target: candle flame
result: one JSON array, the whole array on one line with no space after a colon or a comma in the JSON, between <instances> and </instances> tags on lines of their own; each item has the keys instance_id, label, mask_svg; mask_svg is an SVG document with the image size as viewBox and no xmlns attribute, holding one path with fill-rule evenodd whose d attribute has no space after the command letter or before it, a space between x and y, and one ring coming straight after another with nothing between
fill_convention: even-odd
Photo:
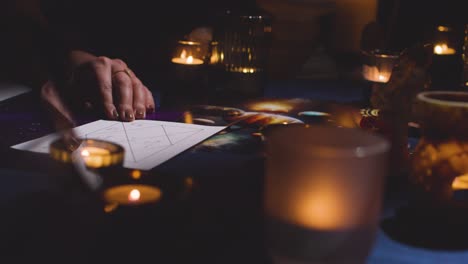
<instances>
[{"instance_id":1,"label":"candle flame","mask_svg":"<svg viewBox=\"0 0 468 264\"><path fill-rule=\"evenodd\" d=\"M83 157L89 157L90 155L89 151L85 149L85 150L82 151L81 154Z\"/></svg>"},{"instance_id":2,"label":"candle flame","mask_svg":"<svg viewBox=\"0 0 468 264\"><path fill-rule=\"evenodd\" d=\"M434 52L437 54L442 54L443 50L444 50L442 45L436 45L434 48ZM446 49L446 45L444 45L445 47Z\"/></svg>"},{"instance_id":3,"label":"candle flame","mask_svg":"<svg viewBox=\"0 0 468 264\"><path fill-rule=\"evenodd\" d=\"M363 65L362 69L362 73L364 78L369 81L384 83L388 82L390 79L392 73L392 69L385 69L387 70L376 68L378 67L374 66Z\"/></svg>"},{"instance_id":4,"label":"candle flame","mask_svg":"<svg viewBox=\"0 0 468 264\"><path fill-rule=\"evenodd\" d=\"M439 25L437 28L438 31L441 32L446 32L450 31L450 28L448 27Z\"/></svg>"},{"instance_id":5,"label":"candle flame","mask_svg":"<svg viewBox=\"0 0 468 264\"><path fill-rule=\"evenodd\" d=\"M188 56L187 60L186 60L188 64L192 64L193 62L193 57L192 56Z\"/></svg>"},{"instance_id":6,"label":"candle flame","mask_svg":"<svg viewBox=\"0 0 468 264\"><path fill-rule=\"evenodd\" d=\"M138 201L140 199L141 195L140 191L138 189L134 189L132 190L131 190L128 196L129 201Z\"/></svg>"},{"instance_id":7,"label":"candle flame","mask_svg":"<svg viewBox=\"0 0 468 264\"><path fill-rule=\"evenodd\" d=\"M187 53L185 49L183 50L182 51L180 57L180 58L185 59L187 55Z\"/></svg>"},{"instance_id":8,"label":"candle flame","mask_svg":"<svg viewBox=\"0 0 468 264\"><path fill-rule=\"evenodd\" d=\"M455 49L449 47L447 44L443 43L444 44L439 44L434 46L434 53L439 55L450 54L456 54Z\"/></svg>"}]
</instances>

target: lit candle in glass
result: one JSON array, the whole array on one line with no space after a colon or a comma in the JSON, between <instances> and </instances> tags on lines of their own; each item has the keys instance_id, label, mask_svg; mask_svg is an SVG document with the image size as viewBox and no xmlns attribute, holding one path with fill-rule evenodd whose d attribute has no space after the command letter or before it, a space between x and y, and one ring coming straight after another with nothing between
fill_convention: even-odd
<instances>
[{"instance_id":1,"label":"lit candle in glass","mask_svg":"<svg viewBox=\"0 0 468 264\"><path fill-rule=\"evenodd\" d=\"M310 126L286 126L277 128L266 136L265 207L267 226L267 241L274 263L291 263L295 261L302 263L364 263L373 241L378 225L387 166L388 153L390 144L382 137L356 129L312 125Z\"/></svg>"},{"instance_id":2,"label":"lit candle in glass","mask_svg":"<svg viewBox=\"0 0 468 264\"><path fill-rule=\"evenodd\" d=\"M124 148L112 142L90 139L86 139L81 142L80 148L78 150L81 157L82 157L85 164L88 168L97 169L122 165L124 157ZM53 159L65 163L69 163L73 162L72 152L61 139L51 143L50 150L50 154Z\"/></svg>"},{"instance_id":3,"label":"lit candle in glass","mask_svg":"<svg viewBox=\"0 0 468 264\"><path fill-rule=\"evenodd\" d=\"M224 59L224 55L221 51L219 45L217 41L212 41L210 44L210 45L209 64L214 65L219 64L217 63L222 63Z\"/></svg>"},{"instance_id":4,"label":"lit candle in glass","mask_svg":"<svg viewBox=\"0 0 468 264\"><path fill-rule=\"evenodd\" d=\"M102 167L105 162L107 161L103 160L110 155L110 151L104 148L94 147L91 146L87 147L83 147L83 148L80 153L84 160L86 165L89 167L96 168Z\"/></svg>"},{"instance_id":5,"label":"lit candle in glass","mask_svg":"<svg viewBox=\"0 0 468 264\"><path fill-rule=\"evenodd\" d=\"M453 46L454 42L453 30L451 27L439 25L436 30L436 32L434 42L434 51L433 49L434 54L439 55L451 55L456 54L456 50Z\"/></svg>"},{"instance_id":6,"label":"lit candle in glass","mask_svg":"<svg viewBox=\"0 0 468 264\"><path fill-rule=\"evenodd\" d=\"M369 81L381 83L387 83L390 79L393 69L397 62L399 57L397 53L384 52L377 50L369 52L365 51L363 52L364 58L364 62L362 68L362 74L363 78Z\"/></svg>"},{"instance_id":7,"label":"lit candle in glass","mask_svg":"<svg viewBox=\"0 0 468 264\"><path fill-rule=\"evenodd\" d=\"M162 192L160 188L154 186L139 184L129 184L127 185L122 185L109 188L103 191L103 197L104 201L108 204L129 205L138 205L150 203L154 203L160 200L162 196Z\"/></svg>"},{"instance_id":8,"label":"lit candle in glass","mask_svg":"<svg viewBox=\"0 0 468 264\"><path fill-rule=\"evenodd\" d=\"M178 41L172 60L173 63L187 65L200 65L204 63L202 58L203 58L202 54L201 53L201 45L199 42L187 41Z\"/></svg>"},{"instance_id":9,"label":"lit candle in glass","mask_svg":"<svg viewBox=\"0 0 468 264\"><path fill-rule=\"evenodd\" d=\"M456 50L452 48L448 47L448 45L444 43L442 44L436 44L434 47L434 54L441 55L452 55L456 53Z\"/></svg>"}]
</instances>

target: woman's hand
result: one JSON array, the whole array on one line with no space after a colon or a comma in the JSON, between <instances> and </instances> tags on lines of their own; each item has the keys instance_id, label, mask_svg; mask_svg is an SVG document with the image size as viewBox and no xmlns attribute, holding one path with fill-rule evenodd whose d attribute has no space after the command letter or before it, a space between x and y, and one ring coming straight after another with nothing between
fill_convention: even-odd
<instances>
[{"instance_id":1,"label":"woman's hand","mask_svg":"<svg viewBox=\"0 0 468 264\"><path fill-rule=\"evenodd\" d=\"M128 67L125 62L119 59L113 59L106 57L97 57L89 53L82 51L73 51L70 55L70 66L71 70L70 87L68 94L71 98L72 104L100 111L108 118L113 120L130 121L137 119L142 119L146 117L146 113L155 111L155 103L151 92Z\"/></svg>"}]
</instances>

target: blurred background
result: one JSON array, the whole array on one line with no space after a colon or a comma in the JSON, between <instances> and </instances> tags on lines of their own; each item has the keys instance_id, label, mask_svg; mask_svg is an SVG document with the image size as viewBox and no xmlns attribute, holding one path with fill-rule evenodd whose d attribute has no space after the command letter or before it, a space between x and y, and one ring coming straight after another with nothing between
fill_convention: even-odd
<instances>
[{"instance_id":1,"label":"blurred background","mask_svg":"<svg viewBox=\"0 0 468 264\"><path fill-rule=\"evenodd\" d=\"M300 0L190 1L168 1L164 6L146 1L134 1L130 4L123 1L112 1L111 5L84 0L70 0L75 4L65 4L68 2L48 0L46 4L33 0L3 0L0 9L0 81L20 83L36 88L47 78L47 71L44 65L44 52L42 44L47 36L41 32L40 17L35 13L40 4L46 7L49 23L59 25L55 27L62 31L73 30L86 32L92 39L92 50L102 55L124 58L135 71L139 70L143 80L150 84L157 83L158 78L164 78L166 64L157 61L169 61L159 53L169 54L171 47L157 44L164 33L172 30L173 34L165 34L173 39L182 35L186 27L179 26L183 19L199 12L205 19L204 23L217 23L216 18L226 10L248 8L256 6L272 16L272 36L267 68L269 78L274 79L309 78L314 79L353 78L353 70L360 64L359 57L361 34L366 25L375 20L386 32L386 48L394 50L401 50L417 42L431 41L437 25L450 25L454 30L454 35L460 38L460 48L467 17L463 1L452 0L434 1L414 0L410 1L392 0ZM109 13L115 19L99 20L101 12ZM99 47L107 47L106 51L101 51Z\"/></svg>"}]
</instances>

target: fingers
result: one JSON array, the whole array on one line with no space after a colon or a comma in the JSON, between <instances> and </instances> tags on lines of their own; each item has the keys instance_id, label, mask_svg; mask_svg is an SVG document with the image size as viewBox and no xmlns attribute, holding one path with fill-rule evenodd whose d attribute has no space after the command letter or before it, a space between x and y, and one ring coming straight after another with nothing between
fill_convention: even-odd
<instances>
[{"instance_id":1,"label":"fingers","mask_svg":"<svg viewBox=\"0 0 468 264\"><path fill-rule=\"evenodd\" d=\"M133 85L133 106L135 113L135 117L138 119L142 119L146 117L146 109L145 105L146 101L146 95L145 88L141 82L138 78L134 77L133 79L132 77Z\"/></svg>"},{"instance_id":2,"label":"fingers","mask_svg":"<svg viewBox=\"0 0 468 264\"><path fill-rule=\"evenodd\" d=\"M112 87L117 100L116 103L119 113L120 117L122 121L133 121L135 118L133 106L133 98L134 94L132 81L129 75L124 71L122 71L126 68L120 68L122 67L121 63L114 63L112 69L113 74L112 77Z\"/></svg>"},{"instance_id":3,"label":"fingers","mask_svg":"<svg viewBox=\"0 0 468 264\"><path fill-rule=\"evenodd\" d=\"M155 103L154 98L150 90L145 86L142 87L144 87L144 91L146 95L145 96L145 101L146 111L149 113L153 113L155 110Z\"/></svg>"},{"instance_id":4,"label":"fingers","mask_svg":"<svg viewBox=\"0 0 468 264\"><path fill-rule=\"evenodd\" d=\"M93 67L95 72L98 89L102 99L102 103L105 114L107 118L115 120L119 119L119 114L114 104L113 96L112 69L112 64L113 64L112 60L106 57L98 57L93 65Z\"/></svg>"},{"instance_id":5,"label":"fingers","mask_svg":"<svg viewBox=\"0 0 468 264\"><path fill-rule=\"evenodd\" d=\"M155 108L154 99L151 92L147 88L134 73L129 70L125 62L119 59L111 59L107 57L97 57L90 63L91 67L85 67L92 75L86 75L84 71L79 77L82 79L91 76L89 79L93 81L92 85L87 85L84 87L79 87L84 91L86 87L97 87L97 91L102 101L99 105L101 106L106 117L112 120L131 121L145 118L147 112L153 112Z\"/></svg>"},{"instance_id":6,"label":"fingers","mask_svg":"<svg viewBox=\"0 0 468 264\"><path fill-rule=\"evenodd\" d=\"M155 106L154 99L151 92L147 88L134 73L129 70L124 62L116 58L113 62L112 79L114 94L117 94L118 100L117 108L118 108L120 115L122 121L132 121L136 119L142 119L146 118L146 112L154 112Z\"/></svg>"}]
</instances>

